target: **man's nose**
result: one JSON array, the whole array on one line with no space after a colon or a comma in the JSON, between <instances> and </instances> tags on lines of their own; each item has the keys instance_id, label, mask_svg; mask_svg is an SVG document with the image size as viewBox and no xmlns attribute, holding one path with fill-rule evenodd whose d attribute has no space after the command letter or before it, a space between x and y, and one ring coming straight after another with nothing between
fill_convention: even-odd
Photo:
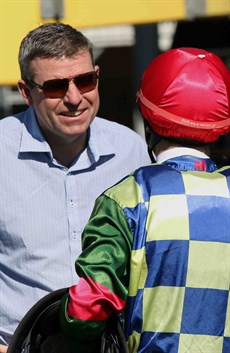
<instances>
[{"instance_id":1,"label":"man's nose","mask_svg":"<svg viewBox=\"0 0 230 353\"><path fill-rule=\"evenodd\" d=\"M82 99L82 95L75 83L74 80L75 79L73 79L69 81L69 84L68 89L65 96L64 97L64 101L72 104L75 105L79 104Z\"/></svg>"}]
</instances>

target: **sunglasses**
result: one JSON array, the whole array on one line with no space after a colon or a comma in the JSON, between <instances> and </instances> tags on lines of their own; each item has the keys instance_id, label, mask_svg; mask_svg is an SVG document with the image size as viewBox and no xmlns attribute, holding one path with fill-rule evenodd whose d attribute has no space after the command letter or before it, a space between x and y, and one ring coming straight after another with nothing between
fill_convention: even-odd
<instances>
[{"instance_id":1,"label":"sunglasses","mask_svg":"<svg viewBox=\"0 0 230 353\"><path fill-rule=\"evenodd\" d=\"M43 83L43 85L38 84L35 82L31 80L30 82L37 87L42 90L46 98L63 98L66 94L68 90L69 84L72 80L80 92L81 93L86 93L91 91L95 89L97 84L97 81L99 77L98 73L96 71L92 71L90 72L84 73L69 79L70 78L56 79L48 80Z\"/></svg>"}]
</instances>

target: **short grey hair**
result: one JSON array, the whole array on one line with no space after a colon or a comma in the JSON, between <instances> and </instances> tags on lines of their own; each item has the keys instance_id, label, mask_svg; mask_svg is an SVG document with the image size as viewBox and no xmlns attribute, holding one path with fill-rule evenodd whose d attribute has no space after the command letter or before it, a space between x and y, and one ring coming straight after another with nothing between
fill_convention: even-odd
<instances>
[{"instance_id":1,"label":"short grey hair","mask_svg":"<svg viewBox=\"0 0 230 353\"><path fill-rule=\"evenodd\" d=\"M19 50L18 58L21 74L21 78L28 83L33 79L33 72L31 72L30 64L33 59L38 58L57 58L66 57L70 58L83 51L88 51L94 65L93 49L93 45L89 39L84 36L81 32L69 25L58 22L47 23L40 26L29 32L22 41Z\"/></svg>"}]
</instances>

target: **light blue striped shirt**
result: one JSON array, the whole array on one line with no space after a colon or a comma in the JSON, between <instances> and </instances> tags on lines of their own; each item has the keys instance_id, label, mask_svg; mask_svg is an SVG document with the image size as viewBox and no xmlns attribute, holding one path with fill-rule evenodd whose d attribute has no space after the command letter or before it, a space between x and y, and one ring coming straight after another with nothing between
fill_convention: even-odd
<instances>
[{"instance_id":1,"label":"light blue striped shirt","mask_svg":"<svg viewBox=\"0 0 230 353\"><path fill-rule=\"evenodd\" d=\"M116 123L99 118L95 118L89 130L89 141L88 148L80 154L70 168L64 167L53 158L51 149L45 140L38 126L32 107L19 115L1 119L0 125L0 254L0 343L9 343L10 337L21 319L33 304L49 292L64 287L68 287L77 281L74 264L81 250L81 234L93 208L94 200L107 188L141 165L150 164L145 141L130 129Z\"/></svg>"}]
</instances>

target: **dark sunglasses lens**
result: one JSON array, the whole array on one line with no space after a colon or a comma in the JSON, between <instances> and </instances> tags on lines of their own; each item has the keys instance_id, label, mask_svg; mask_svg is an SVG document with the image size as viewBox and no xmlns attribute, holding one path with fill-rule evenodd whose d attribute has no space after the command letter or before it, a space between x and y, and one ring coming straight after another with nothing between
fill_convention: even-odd
<instances>
[{"instance_id":1,"label":"dark sunglasses lens","mask_svg":"<svg viewBox=\"0 0 230 353\"><path fill-rule=\"evenodd\" d=\"M69 81L68 79L56 79L52 80L49 80L44 82L43 87L43 91L46 96L50 98L60 98L64 97L68 89Z\"/></svg>"},{"instance_id":2,"label":"dark sunglasses lens","mask_svg":"<svg viewBox=\"0 0 230 353\"><path fill-rule=\"evenodd\" d=\"M87 73L77 76L74 80L74 81L77 87L81 93L85 93L95 89L95 88L97 84L97 80L98 76L96 72L94 71L92 72Z\"/></svg>"}]
</instances>

